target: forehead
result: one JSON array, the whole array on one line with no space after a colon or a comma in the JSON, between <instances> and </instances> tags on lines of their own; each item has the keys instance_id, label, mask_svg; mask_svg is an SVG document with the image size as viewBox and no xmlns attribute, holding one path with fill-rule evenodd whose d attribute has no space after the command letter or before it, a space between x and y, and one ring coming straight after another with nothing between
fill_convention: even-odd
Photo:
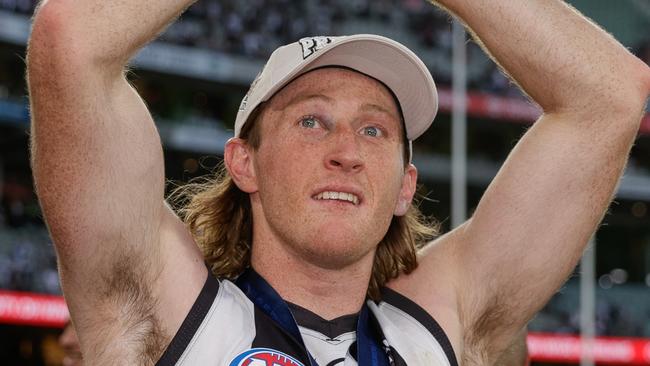
<instances>
[{"instance_id":1,"label":"forehead","mask_svg":"<svg viewBox=\"0 0 650 366\"><path fill-rule=\"evenodd\" d=\"M340 99L346 101L356 101L373 104L383 108L399 120L399 111L395 97L387 87L378 81L361 73L348 69L336 67L326 67L310 71L298 77L285 86L270 99L269 104L274 110L282 110L299 96L324 95L336 101Z\"/></svg>"}]
</instances>

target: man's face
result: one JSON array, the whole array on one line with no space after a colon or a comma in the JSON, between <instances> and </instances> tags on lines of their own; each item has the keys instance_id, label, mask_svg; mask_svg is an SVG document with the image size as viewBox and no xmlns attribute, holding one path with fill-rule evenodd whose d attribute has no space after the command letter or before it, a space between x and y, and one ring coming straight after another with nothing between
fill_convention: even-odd
<instances>
[{"instance_id":1,"label":"man's face","mask_svg":"<svg viewBox=\"0 0 650 366\"><path fill-rule=\"evenodd\" d=\"M403 215L410 202L415 187L416 169L410 164L405 168L403 150L403 130L397 106L390 92L376 80L356 72L338 68L325 68L310 72L294 80L271 99L261 115L261 145L252 155L256 189L251 194L254 218L255 235L264 230L299 255L322 266L335 268L353 263L372 253L387 231L394 214Z\"/></svg>"}]
</instances>

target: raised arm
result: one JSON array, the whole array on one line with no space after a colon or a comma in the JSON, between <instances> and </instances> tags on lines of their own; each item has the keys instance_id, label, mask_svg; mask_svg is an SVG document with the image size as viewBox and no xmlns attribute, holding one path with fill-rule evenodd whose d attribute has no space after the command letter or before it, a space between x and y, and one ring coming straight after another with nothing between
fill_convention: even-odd
<instances>
[{"instance_id":1,"label":"raised arm","mask_svg":"<svg viewBox=\"0 0 650 366\"><path fill-rule=\"evenodd\" d=\"M410 276L396 282L394 286L412 296L430 311L442 318L466 364L490 364L527 320L546 303L571 272L609 204L637 132L642 111L650 89L650 70L606 33L563 2L555 0L504 1L494 0L443 0L439 3L463 20L491 55L543 110L543 115L518 143L487 190L470 220L425 250L418 270ZM451 300L440 300L441 294Z\"/></svg>"},{"instance_id":2,"label":"raised arm","mask_svg":"<svg viewBox=\"0 0 650 366\"><path fill-rule=\"evenodd\" d=\"M83 0L45 0L40 6L35 16L28 48L27 69L32 121L32 164L38 195L57 252L64 293L78 331L85 360L89 364L153 364L177 329L199 291L206 274L200 254L184 227L164 203L164 169L161 143L153 121L143 101L126 80L124 71L126 63L135 52L193 2L185 0Z\"/></svg>"}]
</instances>

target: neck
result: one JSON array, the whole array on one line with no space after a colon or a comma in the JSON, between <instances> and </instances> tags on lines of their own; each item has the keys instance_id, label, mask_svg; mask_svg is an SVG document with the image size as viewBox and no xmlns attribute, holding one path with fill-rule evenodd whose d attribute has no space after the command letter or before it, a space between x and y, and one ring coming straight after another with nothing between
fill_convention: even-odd
<instances>
[{"instance_id":1,"label":"neck","mask_svg":"<svg viewBox=\"0 0 650 366\"><path fill-rule=\"evenodd\" d=\"M299 256L274 240L259 241L253 243L251 260L253 268L273 287L284 300L301 306L328 320L358 312L364 303L370 278L374 256L374 251L362 258L356 263L340 268L325 268L319 265Z\"/></svg>"}]
</instances>

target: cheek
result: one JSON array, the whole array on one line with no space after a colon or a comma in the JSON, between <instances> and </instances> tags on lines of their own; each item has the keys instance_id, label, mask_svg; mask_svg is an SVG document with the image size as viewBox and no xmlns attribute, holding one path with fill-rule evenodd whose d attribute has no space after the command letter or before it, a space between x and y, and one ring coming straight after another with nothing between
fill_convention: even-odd
<instances>
[{"instance_id":1,"label":"cheek","mask_svg":"<svg viewBox=\"0 0 650 366\"><path fill-rule=\"evenodd\" d=\"M375 176L369 178L374 183L376 199L382 210L386 210L392 216L393 211L400 195L401 191L403 175L404 173L401 164L381 164L374 170L378 172Z\"/></svg>"},{"instance_id":2,"label":"cheek","mask_svg":"<svg viewBox=\"0 0 650 366\"><path fill-rule=\"evenodd\" d=\"M289 192L293 191L298 187L299 179L307 173L304 171L305 161L308 157L306 153L299 154L296 152L305 150L294 148L288 148L289 144L283 144L281 148L270 146L263 148L261 147L259 153L260 158L256 160L255 169L256 169L258 182L260 186L260 190L285 191Z\"/></svg>"}]
</instances>

